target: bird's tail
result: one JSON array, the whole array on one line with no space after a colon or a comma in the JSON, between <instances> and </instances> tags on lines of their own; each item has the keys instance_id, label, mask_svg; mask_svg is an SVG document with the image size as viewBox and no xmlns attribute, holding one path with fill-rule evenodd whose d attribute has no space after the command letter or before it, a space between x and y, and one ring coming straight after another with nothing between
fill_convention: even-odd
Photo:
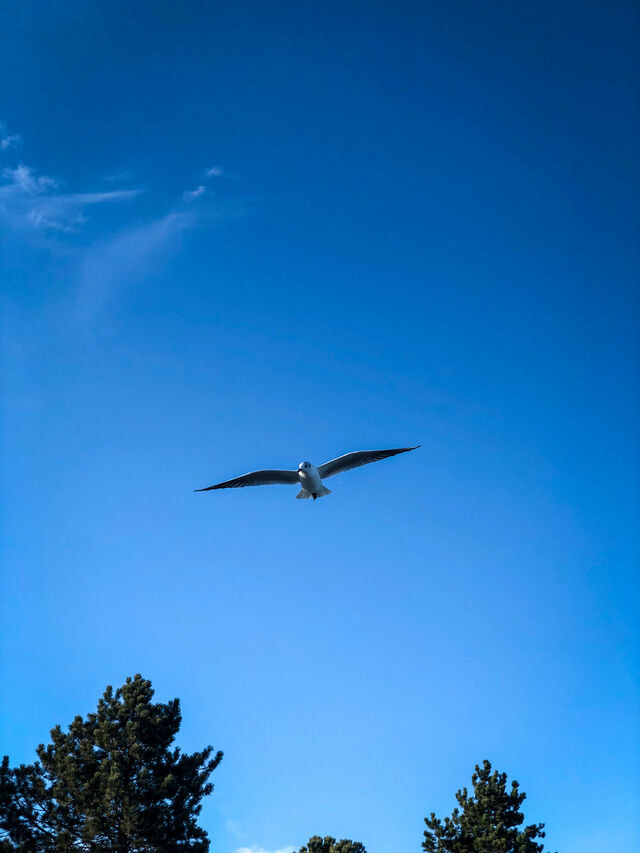
<instances>
[{"instance_id":1,"label":"bird's tail","mask_svg":"<svg viewBox=\"0 0 640 853\"><path fill-rule=\"evenodd\" d=\"M317 493L314 495L308 492L302 488L296 496L296 499L301 499L318 498L327 495L332 492L324 486L321 485Z\"/></svg>"}]
</instances>

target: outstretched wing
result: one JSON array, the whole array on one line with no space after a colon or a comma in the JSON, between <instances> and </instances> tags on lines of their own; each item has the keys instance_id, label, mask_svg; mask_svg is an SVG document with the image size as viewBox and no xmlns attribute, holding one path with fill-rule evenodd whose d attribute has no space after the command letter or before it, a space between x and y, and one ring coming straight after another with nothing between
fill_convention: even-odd
<instances>
[{"instance_id":1,"label":"outstretched wing","mask_svg":"<svg viewBox=\"0 0 640 853\"><path fill-rule=\"evenodd\" d=\"M299 483L297 471L281 470L260 470L245 474L235 478L201 489L194 490L199 492L227 488L234 488L274 484L295 484Z\"/></svg>"},{"instance_id":2,"label":"outstretched wing","mask_svg":"<svg viewBox=\"0 0 640 853\"><path fill-rule=\"evenodd\" d=\"M383 450L379 450L359 451L346 454L319 466L318 470L322 479L325 479L339 473L396 455L402 453L415 449L420 446Z\"/></svg>"}]
</instances>

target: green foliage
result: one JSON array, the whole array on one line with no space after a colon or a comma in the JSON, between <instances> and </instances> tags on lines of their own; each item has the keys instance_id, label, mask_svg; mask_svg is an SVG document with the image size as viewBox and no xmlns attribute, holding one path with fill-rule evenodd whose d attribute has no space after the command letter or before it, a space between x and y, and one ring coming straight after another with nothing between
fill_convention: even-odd
<instances>
[{"instance_id":1,"label":"green foliage","mask_svg":"<svg viewBox=\"0 0 640 853\"><path fill-rule=\"evenodd\" d=\"M189 755L172 746L181 723L179 699L154 704L151 683L137 675L115 691L108 686L94 713L74 718L67 733L58 726L51 730L52 743L37 747L38 761L12 769L6 756L0 768L0 852L63 853L74 851L133 853L170 853L189 850L204 853L210 849L207 834L196 823L202 799L214 789L208 778L223 758L220 752L212 757L212 746Z\"/></svg>"},{"instance_id":2,"label":"green foliage","mask_svg":"<svg viewBox=\"0 0 640 853\"><path fill-rule=\"evenodd\" d=\"M312 836L306 844L297 853L366 853L364 845L359 842L354 842L345 838L337 842L333 837L327 836L323 838L319 836Z\"/></svg>"},{"instance_id":3,"label":"green foliage","mask_svg":"<svg viewBox=\"0 0 640 853\"><path fill-rule=\"evenodd\" d=\"M476 765L472 778L473 796L464 788L455 795L460 808L453 809L451 817L445 817L443 822L433 814L424 820L428 828L424 833L425 839L421 845L426 853L542 853L543 844L536 842L535 838L544 838L544 824L534 824L518 829L525 820L520 808L527 794L519 792L519 785L515 780L511 784L511 790L507 792L507 774L492 771L490 762L485 760L482 767Z\"/></svg>"}]
</instances>

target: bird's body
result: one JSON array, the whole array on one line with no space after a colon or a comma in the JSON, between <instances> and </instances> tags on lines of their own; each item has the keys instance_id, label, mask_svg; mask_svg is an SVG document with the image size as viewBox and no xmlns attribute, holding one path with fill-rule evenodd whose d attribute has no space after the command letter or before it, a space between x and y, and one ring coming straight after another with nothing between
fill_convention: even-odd
<instances>
[{"instance_id":1,"label":"bird's body","mask_svg":"<svg viewBox=\"0 0 640 853\"><path fill-rule=\"evenodd\" d=\"M299 465L298 472L298 476L301 487L301 493L296 497L303 498L311 498L315 499L323 494L328 493L328 489L321 493L323 486L321 477L317 468L308 462L304 462Z\"/></svg>"},{"instance_id":2,"label":"bird's body","mask_svg":"<svg viewBox=\"0 0 640 853\"><path fill-rule=\"evenodd\" d=\"M323 484L323 479L350 469L415 449L417 447L408 447L387 450L359 451L346 454L317 467L307 461L300 463L297 470L283 470L273 469L254 471L197 491L206 491L220 489L272 484L299 484L301 488L296 497L300 499L315 499L331 493Z\"/></svg>"}]
</instances>

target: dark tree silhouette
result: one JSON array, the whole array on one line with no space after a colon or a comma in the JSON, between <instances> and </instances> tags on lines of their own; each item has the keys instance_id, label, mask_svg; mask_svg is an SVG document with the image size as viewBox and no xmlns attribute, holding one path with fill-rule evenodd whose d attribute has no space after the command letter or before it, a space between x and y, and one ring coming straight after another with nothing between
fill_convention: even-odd
<instances>
[{"instance_id":1,"label":"dark tree silhouette","mask_svg":"<svg viewBox=\"0 0 640 853\"><path fill-rule=\"evenodd\" d=\"M427 828L422 846L426 853L542 853L543 845L534 839L545 837L544 824L532 824L520 829L525 817L519 809L527 795L520 792L518 782L511 782L511 790L507 791L507 774L493 771L490 762L485 760L481 768L477 765L472 776L473 796L464 788L455 795L460 807L453 810L451 817L445 817L443 822L432 813L425 821Z\"/></svg>"},{"instance_id":2,"label":"dark tree silhouette","mask_svg":"<svg viewBox=\"0 0 640 853\"><path fill-rule=\"evenodd\" d=\"M309 840L297 853L366 853L365 847L362 843L344 839L337 841L333 837L327 836L323 838L319 836L313 836Z\"/></svg>"},{"instance_id":3,"label":"dark tree silhouette","mask_svg":"<svg viewBox=\"0 0 640 853\"><path fill-rule=\"evenodd\" d=\"M37 747L38 762L12 769L5 755L0 768L0 850L30 853L65 853L69 851L136 853L170 853L174 851L209 851L208 834L196 824L202 799L214 789L208 778L221 761L223 753L214 754L211 746L189 755L172 746L181 723L179 699L154 704L151 683L137 675L115 691L108 686L95 711L84 718L76 716L66 733L58 726L51 730L52 743Z\"/></svg>"}]
</instances>

